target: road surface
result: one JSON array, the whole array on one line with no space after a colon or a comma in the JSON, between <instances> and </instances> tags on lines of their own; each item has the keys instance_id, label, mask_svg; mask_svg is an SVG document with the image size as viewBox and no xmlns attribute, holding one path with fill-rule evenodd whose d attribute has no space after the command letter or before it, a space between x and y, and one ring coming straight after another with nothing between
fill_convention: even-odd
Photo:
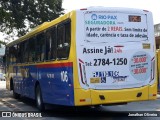
<instances>
[{"instance_id":1,"label":"road surface","mask_svg":"<svg viewBox=\"0 0 160 120\"><path fill-rule=\"evenodd\" d=\"M46 120L51 120L49 119L56 120L86 120L106 120L106 118L110 118L112 120L118 120L119 118L120 117L126 120L131 119L136 120L134 119L141 120L158 120L160 119L160 96L158 95L157 97L158 99L154 101L149 101L135 102L129 103L126 105L106 106L101 106L97 108L89 107L81 107L77 108L73 107L67 107L47 105L47 109L44 113L39 113L37 109L33 100L22 97L18 100L13 98L12 93L12 91L10 91L6 90L5 81L0 81L0 109L1 113L0 114L2 114L2 112L12 112L12 118L7 117L3 118L1 117L0 119L4 120L4 119L8 120L12 119L11 120L15 119L16 120L21 119L29 120L27 119ZM28 117L28 113L26 116L26 112L33 113L37 113L38 118L32 118L32 116L31 115L29 119ZM128 115L133 116L133 115L137 115L141 116L143 113L143 117L127 117ZM21 117L19 116L18 118L15 116L18 114L13 114L14 112L19 113L20 113ZM159 117L151 117L151 115L156 115L158 113ZM16 117L17 118L13 118L14 117Z\"/></svg>"}]
</instances>

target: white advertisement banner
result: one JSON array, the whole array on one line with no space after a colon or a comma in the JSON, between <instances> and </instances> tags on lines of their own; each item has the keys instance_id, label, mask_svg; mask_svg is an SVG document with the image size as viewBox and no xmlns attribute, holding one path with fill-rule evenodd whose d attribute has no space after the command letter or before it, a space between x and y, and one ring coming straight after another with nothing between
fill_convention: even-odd
<instances>
[{"instance_id":1,"label":"white advertisement banner","mask_svg":"<svg viewBox=\"0 0 160 120\"><path fill-rule=\"evenodd\" d=\"M87 11L83 12L77 12L77 32L76 37L77 57L77 61L79 64L78 68L79 72L79 81L82 87L88 89L88 88L99 89L117 89L138 87L143 86L148 84L150 80L151 70L151 60L153 59L153 55L151 51L153 42L149 42L148 35L147 15L145 14L132 13L130 14L126 12L125 13L121 12L95 11Z\"/></svg>"}]
</instances>

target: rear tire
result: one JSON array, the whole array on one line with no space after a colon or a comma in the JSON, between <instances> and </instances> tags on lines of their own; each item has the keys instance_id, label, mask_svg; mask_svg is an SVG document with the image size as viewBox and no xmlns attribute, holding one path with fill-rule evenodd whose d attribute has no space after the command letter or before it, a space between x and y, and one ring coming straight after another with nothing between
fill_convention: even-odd
<instances>
[{"instance_id":1,"label":"rear tire","mask_svg":"<svg viewBox=\"0 0 160 120\"><path fill-rule=\"evenodd\" d=\"M36 103L37 107L39 110L40 111L44 111L45 109L44 103L43 103L41 90L39 84L36 88Z\"/></svg>"}]
</instances>

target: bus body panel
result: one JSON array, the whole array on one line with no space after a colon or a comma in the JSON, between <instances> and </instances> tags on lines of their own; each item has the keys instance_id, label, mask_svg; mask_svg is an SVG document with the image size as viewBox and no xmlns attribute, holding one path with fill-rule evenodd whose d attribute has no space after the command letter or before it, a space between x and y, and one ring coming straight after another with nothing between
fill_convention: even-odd
<instances>
[{"instance_id":1,"label":"bus body panel","mask_svg":"<svg viewBox=\"0 0 160 120\"><path fill-rule=\"evenodd\" d=\"M15 92L22 95L30 98L35 99L35 85L36 81L38 81L42 92L43 100L46 103L55 104L68 105L73 106L74 104L74 100L73 81L73 64L69 62L70 63L64 63L44 64L34 65L14 67L15 75L13 78L15 90Z\"/></svg>"},{"instance_id":2,"label":"bus body panel","mask_svg":"<svg viewBox=\"0 0 160 120\"><path fill-rule=\"evenodd\" d=\"M14 74L13 79L14 88L15 92L22 95L23 96L27 96L31 98L34 98L34 93L36 93L32 91L34 91L34 86L33 81L37 80L36 76L37 70L34 66L25 66L21 65L19 66L14 66L13 69Z\"/></svg>"},{"instance_id":3,"label":"bus body panel","mask_svg":"<svg viewBox=\"0 0 160 120\"><path fill-rule=\"evenodd\" d=\"M67 63L63 63L51 64L47 64L37 65L38 69L39 80L41 84L41 89L45 92L41 94L44 96L44 102L49 103L55 104L66 105L73 106L74 104L74 99L73 82L73 64L69 62Z\"/></svg>"}]
</instances>

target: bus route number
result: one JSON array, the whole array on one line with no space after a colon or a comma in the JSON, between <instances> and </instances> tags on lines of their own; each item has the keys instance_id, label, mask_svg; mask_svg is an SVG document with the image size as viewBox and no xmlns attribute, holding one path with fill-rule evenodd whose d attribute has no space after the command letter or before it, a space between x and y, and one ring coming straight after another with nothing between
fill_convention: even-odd
<instances>
[{"instance_id":1,"label":"bus route number","mask_svg":"<svg viewBox=\"0 0 160 120\"><path fill-rule=\"evenodd\" d=\"M115 58L111 60L109 58L107 59L102 58L104 59L94 59L94 66L101 66L102 65L103 66L112 64L115 65L127 65L127 58Z\"/></svg>"}]
</instances>

